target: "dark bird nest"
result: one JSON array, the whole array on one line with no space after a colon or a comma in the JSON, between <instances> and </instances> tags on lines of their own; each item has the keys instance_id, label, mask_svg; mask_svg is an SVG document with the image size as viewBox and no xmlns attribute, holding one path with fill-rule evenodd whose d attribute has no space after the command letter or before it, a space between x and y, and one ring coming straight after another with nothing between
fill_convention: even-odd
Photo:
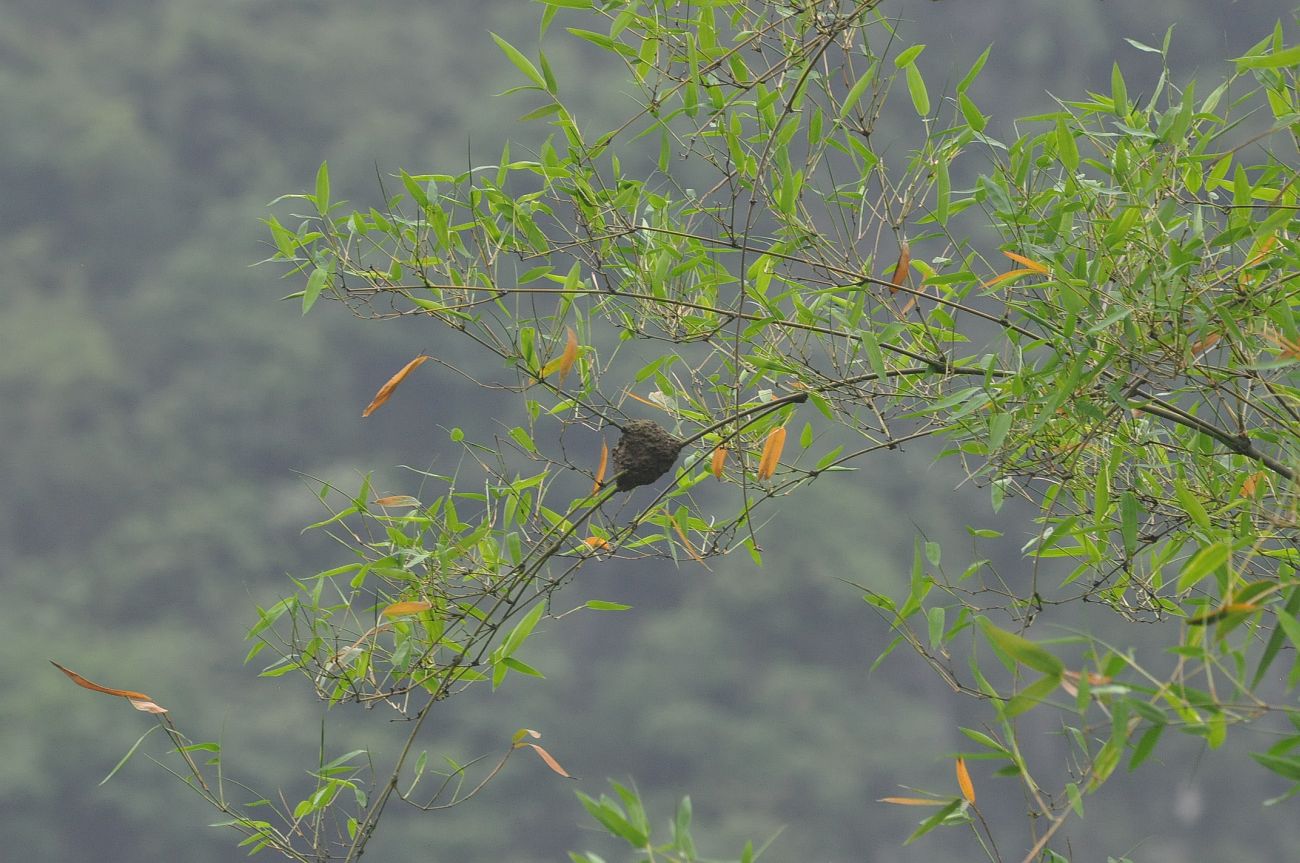
<instances>
[{"instance_id":1,"label":"dark bird nest","mask_svg":"<svg viewBox=\"0 0 1300 863\"><path fill-rule=\"evenodd\" d=\"M684 443L655 422L647 420L635 420L624 426L622 436L612 453L613 466L616 472L616 486L618 490L625 491L654 482L673 467Z\"/></svg>"}]
</instances>

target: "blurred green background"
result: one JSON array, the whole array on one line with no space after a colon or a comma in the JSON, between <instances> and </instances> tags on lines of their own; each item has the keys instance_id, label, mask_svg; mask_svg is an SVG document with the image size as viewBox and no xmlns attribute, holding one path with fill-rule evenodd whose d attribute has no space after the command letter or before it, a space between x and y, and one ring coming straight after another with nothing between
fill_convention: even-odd
<instances>
[{"instance_id":1,"label":"blurred green background","mask_svg":"<svg viewBox=\"0 0 1300 863\"><path fill-rule=\"evenodd\" d=\"M336 197L378 204L378 178L493 162L507 138L535 144L540 129L513 124L531 106L517 98L488 99L516 81L487 32L533 47L541 6L521 0L458 2L294 0L6 0L0 7L0 559L0 621L7 645L0 679L0 859L53 861L230 860L241 854L195 796L141 756L103 788L96 785L151 722L119 701L77 690L44 661L52 657L92 678L153 694L196 739L223 739L229 768L259 787L300 787L315 759L323 708L294 676L267 681L242 663L253 604L274 602L289 575L305 576L340 562L325 537L299 532L322 511L295 470L351 483L373 468L381 493L408 492L411 479L394 465L439 466L449 456L446 427L491 427L493 402L431 367L372 419L358 417L377 386L418 351L467 350L421 323L366 324L325 303L304 319L276 268L250 266L271 253L261 221L272 198L309 187L319 162L328 158ZM963 525L994 521L981 493L955 489L962 475L923 448L878 456L850 479L818 484L770 525L764 569L738 557L713 568L604 565L585 569L570 596L631 602L632 612L570 617L530 643L529 660L548 680L514 678L497 694L483 688L446 703L423 740L432 755L466 759L503 749L516 727L541 729L546 747L581 781L568 783L521 754L480 798L444 814L395 811L369 853L377 860L565 860L565 849L620 853L590 826L572 791L600 794L607 778L636 782L662 824L680 793L693 795L701 851L727 856L784 828L766 859L812 861L957 859L967 837L938 835L902 849L916 815L872 802L906 784L950 790L958 724L980 722L977 708L952 694L917 660L901 652L867 675L890 633L843 578L895 593L904 582L918 527L958 556L970 549ZM1106 90L1112 61L1120 59L1135 94L1159 72L1158 60L1124 42L1124 36L1157 45L1172 23L1175 77L1211 79L1295 7L1261 0L885 2L906 38L930 45L921 63L934 92L950 86L990 42L995 49L973 96L1010 138L1010 121L1088 89ZM1298 820L1258 805L1277 788L1237 751L1204 753L1192 741L1160 750L1164 761L1107 787L1070 832L1078 861L1113 855L1159 862L1289 860L1300 841ZM589 117L618 119L628 88L584 69L591 56L555 26L546 52ZM332 751L366 745L389 755L400 732L383 715L330 712ZM1011 781L994 779L974 764L977 786L1015 845L1025 804ZM1009 524L1006 548L983 548L1013 574L1028 525Z\"/></svg>"}]
</instances>

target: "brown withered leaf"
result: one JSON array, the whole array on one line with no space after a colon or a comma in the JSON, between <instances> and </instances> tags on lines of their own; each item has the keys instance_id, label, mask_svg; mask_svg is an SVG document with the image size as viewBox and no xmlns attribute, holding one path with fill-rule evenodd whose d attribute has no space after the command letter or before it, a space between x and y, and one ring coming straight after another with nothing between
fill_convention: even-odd
<instances>
[{"instance_id":1,"label":"brown withered leaf","mask_svg":"<svg viewBox=\"0 0 1300 863\"><path fill-rule=\"evenodd\" d=\"M92 681L52 660L50 662L79 686L94 691L128 699L136 709L157 713L167 712L166 709L154 704L149 696L143 693L131 690L118 689L103 686Z\"/></svg>"},{"instance_id":2,"label":"brown withered leaf","mask_svg":"<svg viewBox=\"0 0 1300 863\"><path fill-rule=\"evenodd\" d=\"M905 240L900 243L900 249L896 266L890 280L891 284L890 293L896 293L905 285L910 265L910 244Z\"/></svg>"},{"instance_id":3,"label":"brown withered leaf","mask_svg":"<svg viewBox=\"0 0 1300 863\"><path fill-rule=\"evenodd\" d=\"M362 418L367 417L389 400L393 392L412 371L430 359L430 356L422 354L413 359L387 381L376 393L374 397L362 413Z\"/></svg>"}]
</instances>

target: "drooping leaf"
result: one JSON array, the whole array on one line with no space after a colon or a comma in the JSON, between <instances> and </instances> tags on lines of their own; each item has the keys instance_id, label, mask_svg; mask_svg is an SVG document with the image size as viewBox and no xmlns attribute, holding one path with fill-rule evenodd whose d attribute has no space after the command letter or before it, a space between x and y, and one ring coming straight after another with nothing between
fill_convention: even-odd
<instances>
[{"instance_id":1,"label":"drooping leaf","mask_svg":"<svg viewBox=\"0 0 1300 863\"><path fill-rule=\"evenodd\" d=\"M118 689L104 686L93 682L54 661L50 660L52 664L79 686L90 690L124 698L130 701L136 709L148 712L161 713L168 712L154 703L149 696L143 693L131 690Z\"/></svg>"},{"instance_id":2,"label":"drooping leaf","mask_svg":"<svg viewBox=\"0 0 1300 863\"><path fill-rule=\"evenodd\" d=\"M728 452L726 448L720 446L714 449L712 456L710 470L717 480L723 479L723 472Z\"/></svg>"},{"instance_id":3,"label":"drooping leaf","mask_svg":"<svg viewBox=\"0 0 1300 863\"><path fill-rule=\"evenodd\" d=\"M891 277L890 293L896 293L905 285L910 265L910 244L905 240L900 243L899 254L895 268Z\"/></svg>"},{"instance_id":4,"label":"drooping leaf","mask_svg":"<svg viewBox=\"0 0 1300 863\"><path fill-rule=\"evenodd\" d=\"M556 760L553 756L538 744L530 743L524 744L525 745L535 751L541 759L552 771L565 778L574 779L575 777L568 773Z\"/></svg>"}]
</instances>

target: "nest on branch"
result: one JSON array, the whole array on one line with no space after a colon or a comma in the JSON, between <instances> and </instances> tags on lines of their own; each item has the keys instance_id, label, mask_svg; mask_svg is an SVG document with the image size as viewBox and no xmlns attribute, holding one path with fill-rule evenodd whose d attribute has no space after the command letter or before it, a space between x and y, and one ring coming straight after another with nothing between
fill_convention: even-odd
<instances>
[{"instance_id":1,"label":"nest on branch","mask_svg":"<svg viewBox=\"0 0 1300 863\"><path fill-rule=\"evenodd\" d=\"M622 436L612 453L613 466L616 473L616 486L618 490L625 491L654 482L673 467L684 443L655 422L647 420L635 420L624 426Z\"/></svg>"}]
</instances>

